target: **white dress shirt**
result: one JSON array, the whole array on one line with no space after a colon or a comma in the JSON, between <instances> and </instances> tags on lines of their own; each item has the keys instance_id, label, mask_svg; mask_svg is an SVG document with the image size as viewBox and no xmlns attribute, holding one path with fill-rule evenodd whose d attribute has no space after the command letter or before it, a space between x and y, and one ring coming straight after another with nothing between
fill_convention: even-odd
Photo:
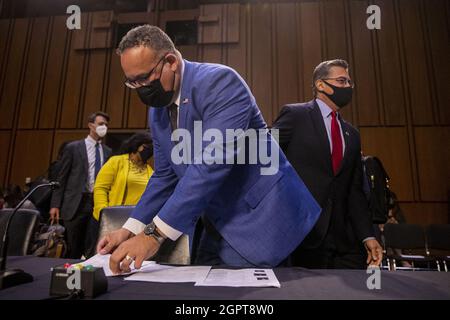
<instances>
[{"instance_id":1,"label":"white dress shirt","mask_svg":"<svg viewBox=\"0 0 450 320\"><path fill-rule=\"evenodd\" d=\"M318 105L321 112L326 129L330 147L330 153L332 153L333 148L332 144L331 133L331 127L332 115L331 115L333 111L325 102L317 98L316 101ZM342 151L344 156L345 152L345 141L340 121L340 116L338 112L336 112L337 114L337 121L339 128L341 136L343 147Z\"/></svg>"},{"instance_id":2,"label":"white dress shirt","mask_svg":"<svg viewBox=\"0 0 450 320\"><path fill-rule=\"evenodd\" d=\"M89 168L88 174L89 172L88 186L89 192L93 192L94 185L95 181L95 153L97 141L93 139L89 134L85 140L85 142L88 159L88 170ZM103 151L101 143L99 145L100 158L100 162L102 166L104 162Z\"/></svg>"}]
</instances>

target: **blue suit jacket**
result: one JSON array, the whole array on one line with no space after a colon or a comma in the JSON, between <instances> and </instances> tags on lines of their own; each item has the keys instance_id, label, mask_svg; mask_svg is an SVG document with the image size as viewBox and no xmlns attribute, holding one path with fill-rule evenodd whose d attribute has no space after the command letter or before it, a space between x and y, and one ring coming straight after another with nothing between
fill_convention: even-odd
<instances>
[{"instance_id":1,"label":"blue suit jacket","mask_svg":"<svg viewBox=\"0 0 450 320\"><path fill-rule=\"evenodd\" d=\"M170 226L187 234L192 234L199 215L204 214L222 236L236 251L253 264L261 266L276 266L286 258L300 243L312 228L320 214L320 208L278 146L269 133L265 134L264 138L269 147L274 143L275 151L279 153L279 171L273 175L261 175L261 164L197 164L193 159L200 154L191 153L192 163L175 165L171 159L171 154L174 144L171 140L171 131L167 108L150 108L149 109L150 126L154 145L155 170L141 199L130 216L148 225L156 214ZM182 82L179 115L179 128L183 128L193 133L195 121L202 121L203 131L214 127L225 134L225 129L266 129L266 124L250 90L242 78L232 69L223 65L191 62L184 60L184 72Z\"/></svg>"}]
</instances>

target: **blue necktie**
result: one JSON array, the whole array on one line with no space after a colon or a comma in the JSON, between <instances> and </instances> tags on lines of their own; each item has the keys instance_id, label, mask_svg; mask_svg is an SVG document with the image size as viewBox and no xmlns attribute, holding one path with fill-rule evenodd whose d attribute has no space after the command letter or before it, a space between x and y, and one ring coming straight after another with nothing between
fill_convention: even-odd
<instances>
[{"instance_id":1,"label":"blue necktie","mask_svg":"<svg viewBox=\"0 0 450 320\"><path fill-rule=\"evenodd\" d=\"M101 168L101 161L100 152L99 143L96 143L95 148L95 169L94 178L95 180Z\"/></svg>"}]
</instances>

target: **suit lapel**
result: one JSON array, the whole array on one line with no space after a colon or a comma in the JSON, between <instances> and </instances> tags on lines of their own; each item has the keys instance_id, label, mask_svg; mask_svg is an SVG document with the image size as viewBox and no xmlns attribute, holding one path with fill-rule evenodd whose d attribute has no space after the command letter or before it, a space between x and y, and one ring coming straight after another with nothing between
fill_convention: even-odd
<instances>
[{"instance_id":1,"label":"suit lapel","mask_svg":"<svg viewBox=\"0 0 450 320\"><path fill-rule=\"evenodd\" d=\"M343 134L345 145L345 149L342 161L338 170L338 175L345 166L348 160L350 149L350 139L351 141L350 132L347 123L342 119L341 118L339 119Z\"/></svg>"},{"instance_id":2,"label":"suit lapel","mask_svg":"<svg viewBox=\"0 0 450 320\"><path fill-rule=\"evenodd\" d=\"M189 129L186 122L190 111L192 108L192 99L191 94L192 90L191 90L193 71L193 67L192 63L186 60L182 60L184 61L184 71L180 97L179 116L179 128L184 128Z\"/></svg>"},{"instance_id":3,"label":"suit lapel","mask_svg":"<svg viewBox=\"0 0 450 320\"><path fill-rule=\"evenodd\" d=\"M85 140L84 139L80 141L79 148L78 147L80 154L81 158L84 165L83 166L85 171L85 175L87 175L89 171L89 166L87 152Z\"/></svg>"},{"instance_id":4,"label":"suit lapel","mask_svg":"<svg viewBox=\"0 0 450 320\"><path fill-rule=\"evenodd\" d=\"M321 112L320 111L319 107L314 100L312 109L309 113L316 133L318 137L320 149L320 153L319 158L324 160L324 164L327 168L332 176L331 149L330 144Z\"/></svg>"}]
</instances>

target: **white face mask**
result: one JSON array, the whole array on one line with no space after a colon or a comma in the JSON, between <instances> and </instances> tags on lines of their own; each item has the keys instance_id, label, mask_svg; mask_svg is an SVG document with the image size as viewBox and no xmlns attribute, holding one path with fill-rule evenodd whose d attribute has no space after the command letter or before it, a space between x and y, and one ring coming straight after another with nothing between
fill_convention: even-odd
<instances>
[{"instance_id":1,"label":"white face mask","mask_svg":"<svg viewBox=\"0 0 450 320\"><path fill-rule=\"evenodd\" d=\"M101 125L96 127L96 132L99 137L102 138L106 135L107 131L107 126L105 125Z\"/></svg>"}]
</instances>

